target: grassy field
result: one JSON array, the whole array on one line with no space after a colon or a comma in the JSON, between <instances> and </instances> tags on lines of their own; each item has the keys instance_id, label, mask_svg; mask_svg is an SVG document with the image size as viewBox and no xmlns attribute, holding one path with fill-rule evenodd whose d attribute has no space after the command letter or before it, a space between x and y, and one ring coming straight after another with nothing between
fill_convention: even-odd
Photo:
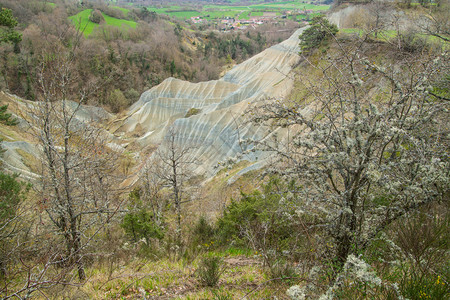
<instances>
[{"instance_id":1,"label":"grassy field","mask_svg":"<svg viewBox=\"0 0 450 300\"><path fill-rule=\"evenodd\" d=\"M249 11L244 11L246 12L241 13L239 17L239 19L246 19L246 20L250 18L250 14L253 15L253 13Z\"/></svg>"},{"instance_id":2,"label":"grassy field","mask_svg":"<svg viewBox=\"0 0 450 300\"><path fill-rule=\"evenodd\" d=\"M261 4L257 4L245 6L221 5L205 5L201 11L192 9L192 8L185 6L168 5L164 7L148 7L149 10L154 11L159 14L163 14L175 17L181 19L188 19L194 16L200 16L206 19L213 19L227 17L232 17L242 19L248 19L252 16L262 16L264 12L276 12L278 16L287 11L304 10L324 11L329 9L329 5L316 5L304 3L299 0L295 0L293 1L287 1L275 3Z\"/></svg>"},{"instance_id":3,"label":"grassy field","mask_svg":"<svg viewBox=\"0 0 450 300\"><path fill-rule=\"evenodd\" d=\"M450 45L444 42L437 37L423 34L417 34L415 37L416 42L420 39L427 44L429 49L442 47L447 50L450 49ZM380 30L376 39L372 33L371 37L374 39L385 42L391 42L398 38L397 31L393 30ZM364 30L356 28L343 28L338 31L342 34L352 34L357 35L361 37L365 34Z\"/></svg>"},{"instance_id":4,"label":"grassy field","mask_svg":"<svg viewBox=\"0 0 450 300\"><path fill-rule=\"evenodd\" d=\"M121 7L117 6L113 6L114 9L117 9L123 12L125 16L127 16L129 12L129 9L128 9Z\"/></svg>"},{"instance_id":5,"label":"grassy field","mask_svg":"<svg viewBox=\"0 0 450 300\"><path fill-rule=\"evenodd\" d=\"M84 30L84 35L89 36L95 28L100 25L94 23L89 20L89 17L93 9L86 9L73 16L69 17L73 24L79 26L80 30ZM132 28L136 28L137 23L133 21L126 20L114 18L102 13L106 24L109 25L118 27L127 26ZM120 9L126 13L129 11L126 9Z\"/></svg>"}]
</instances>

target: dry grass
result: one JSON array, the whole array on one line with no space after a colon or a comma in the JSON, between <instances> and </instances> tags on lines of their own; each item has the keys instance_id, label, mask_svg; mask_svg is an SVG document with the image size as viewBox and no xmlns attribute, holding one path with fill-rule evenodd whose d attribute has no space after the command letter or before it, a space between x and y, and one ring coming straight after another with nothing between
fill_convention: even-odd
<instances>
[{"instance_id":1,"label":"dry grass","mask_svg":"<svg viewBox=\"0 0 450 300\"><path fill-rule=\"evenodd\" d=\"M282 282L268 281L258 257L234 256L225 257L226 270L222 276L217 287L213 288L204 287L199 283L195 271L198 266L199 258L191 264L186 264L181 261L173 261L166 259L152 261L137 259L123 266L119 267L108 277L109 270L105 267L88 268L87 272L89 280L84 286L71 288L60 292L58 297L70 299L80 297L86 297L91 299L215 299L219 295L228 295L229 299L240 299L247 295L247 299L267 299L276 296L280 299L286 299L285 292L289 285Z\"/></svg>"}]
</instances>

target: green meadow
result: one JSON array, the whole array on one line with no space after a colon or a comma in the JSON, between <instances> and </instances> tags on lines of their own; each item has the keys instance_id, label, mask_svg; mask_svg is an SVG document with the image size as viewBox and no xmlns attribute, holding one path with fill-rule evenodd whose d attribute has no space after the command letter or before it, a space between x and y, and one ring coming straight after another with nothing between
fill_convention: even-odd
<instances>
[{"instance_id":1,"label":"green meadow","mask_svg":"<svg viewBox=\"0 0 450 300\"><path fill-rule=\"evenodd\" d=\"M262 16L264 12L276 12L278 16L287 11L304 10L324 11L329 9L329 5L315 5L303 2L303 1L296 0L294 1L288 1L264 4L257 4L245 6L221 5L204 5L201 11L185 6L168 5L163 7L159 6L152 6L148 7L149 10L154 11L159 14L163 14L175 17L181 19L188 19L194 16L199 16L209 20L226 17L232 17L242 19L248 19L252 16Z\"/></svg>"},{"instance_id":2,"label":"green meadow","mask_svg":"<svg viewBox=\"0 0 450 300\"><path fill-rule=\"evenodd\" d=\"M73 16L69 17L73 24L79 27L83 32L86 37L90 35L94 29L99 25L90 21L89 17L93 9L86 9ZM126 20L114 18L102 13L105 20L105 24L118 27L127 26L132 28L136 28L137 23L133 21ZM121 9L125 14L129 12L127 9Z\"/></svg>"},{"instance_id":3,"label":"green meadow","mask_svg":"<svg viewBox=\"0 0 450 300\"><path fill-rule=\"evenodd\" d=\"M117 6L113 6L113 8L119 10L123 12L125 16L127 16L129 12L129 9L128 9L121 7Z\"/></svg>"}]
</instances>

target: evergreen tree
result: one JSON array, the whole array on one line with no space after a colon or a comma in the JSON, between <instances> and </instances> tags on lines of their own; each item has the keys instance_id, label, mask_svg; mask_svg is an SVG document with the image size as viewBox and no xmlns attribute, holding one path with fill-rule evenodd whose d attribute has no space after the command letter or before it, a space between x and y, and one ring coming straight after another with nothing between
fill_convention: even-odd
<instances>
[{"instance_id":1,"label":"evergreen tree","mask_svg":"<svg viewBox=\"0 0 450 300\"><path fill-rule=\"evenodd\" d=\"M8 126L13 126L17 124L18 123L16 118L11 119L11 114L6 112L8 107L8 105L2 105L4 106L0 106L0 123L4 124ZM1 142L2 144L3 139L0 138L0 154L4 152L5 151L2 147Z\"/></svg>"},{"instance_id":2,"label":"evergreen tree","mask_svg":"<svg viewBox=\"0 0 450 300\"><path fill-rule=\"evenodd\" d=\"M17 19L13 17L11 10L5 8L1 8L0 13L0 43L4 42L7 43L11 43L15 45L15 48L18 48L18 44L22 41L22 35L13 29L18 25Z\"/></svg>"},{"instance_id":3,"label":"evergreen tree","mask_svg":"<svg viewBox=\"0 0 450 300\"><path fill-rule=\"evenodd\" d=\"M338 30L337 26L330 23L323 15L319 15L312 18L311 26L302 33L300 37L301 43L300 41L301 52L306 53L318 47L324 43L331 39L331 37L337 34Z\"/></svg>"}]
</instances>

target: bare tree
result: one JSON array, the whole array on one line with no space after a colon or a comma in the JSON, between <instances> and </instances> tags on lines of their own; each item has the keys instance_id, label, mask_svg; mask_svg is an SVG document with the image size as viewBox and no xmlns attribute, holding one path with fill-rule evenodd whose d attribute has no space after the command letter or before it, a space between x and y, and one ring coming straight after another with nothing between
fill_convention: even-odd
<instances>
[{"instance_id":1,"label":"bare tree","mask_svg":"<svg viewBox=\"0 0 450 300\"><path fill-rule=\"evenodd\" d=\"M418 27L426 34L437 38L445 42L450 42L450 21L448 15L448 11L450 7L448 0L437 7L432 6L429 10L427 14L421 15L417 23Z\"/></svg>"},{"instance_id":2,"label":"bare tree","mask_svg":"<svg viewBox=\"0 0 450 300\"><path fill-rule=\"evenodd\" d=\"M180 145L178 139L178 134L175 129L171 128L168 132L159 148L153 157L153 161L156 165L155 171L155 175L163 181L165 185L171 189L172 193L172 200L175 207L177 221L176 222L176 242L180 252L181 250L182 241L181 210L181 204L187 200L184 200L185 185L186 181L192 176L192 165L194 161L191 156L192 146Z\"/></svg>"},{"instance_id":3,"label":"bare tree","mask_svg":"<svg viewBox=\"0 0 450 300\"><path fill-rule=\"evenodd\" d=\"M149 204L156 224L157 225L162 227L164 211L166 207L166 201L161 194L162 189L164 184L163 180L158 176L157 177L158 172L156 168L158 168L158 165L147 162L145 166L142 174L140 178L142 191L142 196L144 201Z\"/></svg>"},{"instance_id":4,"label":"bare tree","mask_svg":"<svg viewBox=\"0 0 450 300\"><path fill-rule=\"evenodd\" d=\"M42 151L42 181L38 188L42 198L43 206L55 229L55 237L62 236L66 249L61 265L77 267L79 280L86 280L83 256L93 238L107 223L119 208L120 203L117 198L119 176L116 172L119 153L107 148L108 136L93 122L100 121L94 112L102 111L83 107L95 86L88 83L82 85L74 63L80 41L80 35L74 36L72 49L68 49L58 41L54 43L55 52L42 57L41 64L37 79L39 90L38 101L29 105L29 116L32 120L30 124L35 136L39 141Z\"/></svg>"},{"instance_id":5,"label":"bare tree","mask_svg":"<svg viewBox=\"0 0 450 300\"><path fill-rule=\"evenodd\" d=\"M389 3L381 1L372 1L368 6L369 17L366 21L368 26L368 30L373 32L375 38L378 38L378 32L390 24L386 24L389 21L392 8Z\"/></svg>"}]
</instances>

